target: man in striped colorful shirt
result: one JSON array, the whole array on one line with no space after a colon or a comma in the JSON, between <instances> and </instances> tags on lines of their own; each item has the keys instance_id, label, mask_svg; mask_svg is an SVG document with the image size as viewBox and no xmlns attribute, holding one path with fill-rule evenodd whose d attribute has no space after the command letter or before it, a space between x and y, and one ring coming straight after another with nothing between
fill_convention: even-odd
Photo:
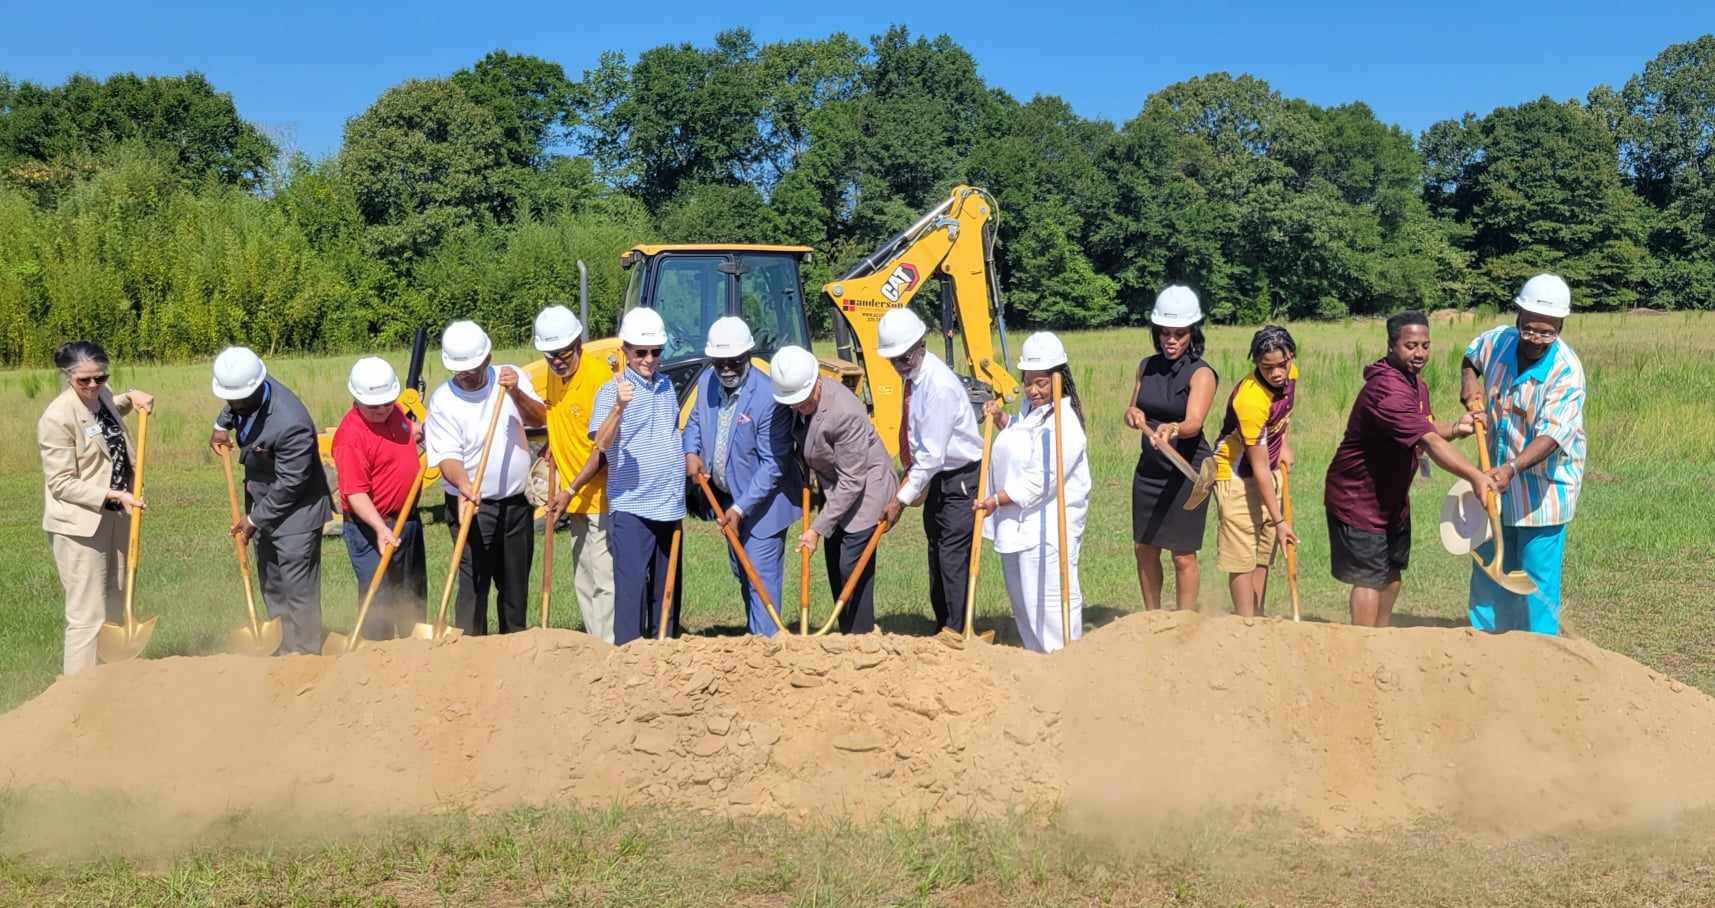
<instances>
[{"instance_id":1,"label":"man in striped colorful shirt","mask_svg":"<svg viewBox=\"0 0 1715 908\"><path fill-rule=\"evenodd\" d=\"M1582 417L1586 396L1586 377L1578 356L1560 335L1570 310L1570 287L1557 275L1542 274L1528 280L1514 301L1518 311L1516 323L1480 334L1465 350L1460 394L1468 409L1481 410L1490 429L1491 481L1501 492L1501 521L1507 571L1522 569L1538 589L1526 597L1503 590L1479 570L1473 569L1468 612L1474 628L1493 632L1524 630L1551 635L1559 633L1560 591L1566 526L1573 518L1585 471L1586 441ZM1478 551L1492 553L1492 542Z\"/></svg>"}]
</instances>

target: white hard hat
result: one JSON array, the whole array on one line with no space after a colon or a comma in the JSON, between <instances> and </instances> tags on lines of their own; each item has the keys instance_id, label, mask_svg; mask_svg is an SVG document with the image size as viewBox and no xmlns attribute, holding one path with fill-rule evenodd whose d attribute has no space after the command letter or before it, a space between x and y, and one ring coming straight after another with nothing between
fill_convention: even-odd
<instances>
[{"instance_id":1,"label":"white hard hat","mask_svg":"<svg viewBox=\"0 0 1715 908\"><path fill-rule=\"evenodd\" d=\"M358 403L373 406L391 403L397 400L401 392L400 382L392 366L385 360L379 357L365 357L356 362L349 373L347 387L350 394Z\"/></svg>"},{"instance_id":2,"label":"white hard hat","mask_svg":"<svg viewBox=\"0 0 1715 908\"><path fill-rule=\"evenodd\" d=\"M266 369L261 359L247 347L237 346L225 348L216 358L213 364L212 392L217 398L230 401L242 400L252 396L267 378Z\"/></svg>"},{"instance_id":3,"label":"white hard hat","mask_svg":"<svg viewBox=\"0 0 1715 908\"><path fill-rule=\"evenodd\" d=\"M1203 316L1198 298L1195 292L1186 286L1175 284L1167 287L1158 294L1150 315L1150 320L1153 325L1161 327L1188 327L1202 320Z\"/></svg>"},{"instance_id":4,"label":"white hard hat","mask_svg":"<svg viewBox=\"0 0 1715 908\"><path fill-rule=\"evenodd\" d=\"M492 348L489 336L473 321L461 320L449 324L442 336L442 363L447 370L455 373L468 371L480 367L489 356Z\"/></svg>"},{"instance_id":5,"label":"white hard hat","mask_svg":"<svg viewBox=\"0 0 1715 908\"><path fill-rule=\"evenodd\" d=\"M727 316L716 320L710 327L705 348L705 355L711 358L718 359L737 357L752 350L755 344L751 331L741 318L734 316Z\"/></svg>"},{"instance_id":6,"label":"white hard hat","mask_svg":"<svg viewBox=\"0 0 1715 908\"><path fill-rule=\"evenodd\" d=\"M772 358L770 369L774 400L780 404L789 406L801 403L809 397L819 375L819 365L815 356L809 351L799 346L787 346L780 349Z\"/></svg>"},{"instance_id":7,"label":"white hard hat","mask_svg":"<svg viewBox=\"0 0 1715 908\"><path fill-rule=\"evenodd\" d=\"M1565 318L1570 314L1571 304L1570 288L1562 278L1549 272L1531 277L1524 285L1514 300L1515 306L1524 311L1552 318Z\"/></svg>"},{"instance_id":8,"label":"white hard hat","mask_svg":"<svg viewBox=\"0 0 1715 908\"><path fill-rule=\"evenodd\" d=\"M1017 367L1020 371L1046 371L1066 364L1068 360L1064 346L1057 336L1050 332L1038 332L1029 336L1022 344Z\"/></svg>"},{"instance_id":9,"label":"white hard hat","mask_svg":"<svg viewBox=\"0 0 1715 908\"><path fill-rule=\"evenodd\" d=\"M542 310L535 319L534 326L533 346L540 352L546 353L558 351L569 347L581 337L584 327L570 309L562 305L553 305Z\"/></svg>"},{"instance_id":10,"label":"white hard hat","mask_svg":"<svg viewBox=\"0 0 1715 908\"><path fill-rule=\"evenodd\" d=\"M927 333L927 327L919 317L908 308L895 308L884 314L878 323L878 351L883 358L891 359L906 353Z\"/></svg>"},{"instance_id":11,"label":"white hard hat","mask_svg":"<svg viewBox=\"0 0 1715 908\"><path fill-rule=\"evenodd\" d=\"M625 313L620 326L619 335L620 340L635 347L655 347L664 346L667 341L665 325L661 315L653 309L639 307Z\"/></svg>"}]
</instances>

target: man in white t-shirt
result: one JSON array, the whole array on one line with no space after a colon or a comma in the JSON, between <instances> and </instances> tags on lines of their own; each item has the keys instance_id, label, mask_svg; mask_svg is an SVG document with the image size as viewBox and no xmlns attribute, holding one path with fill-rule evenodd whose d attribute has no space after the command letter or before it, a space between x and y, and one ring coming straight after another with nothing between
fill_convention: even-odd
<instances>
[{"instance_id":1,"label":"man in white t-shirt","mask_svg":"<svg viewBox=\"0 0 1715 908\"><path fill-rule=\"evenodd\" d=\"M545 407L521 369L491 363L491 342L479 326L467 320L449 324L442 337L442 361L452 378L435 389L428 401L424 432L427 461L441 470L448 526L455 539L466 508L474 508L474 519L460 563L454 623L467 634L486 634L489 586L497 587L497 617L500 634L525 629L534 540L533 510L524 493L531 461L524 428L544 425ZM479 490L474 484L487 428L494 405L502 408Z\"/></svg>"}]
</instances>

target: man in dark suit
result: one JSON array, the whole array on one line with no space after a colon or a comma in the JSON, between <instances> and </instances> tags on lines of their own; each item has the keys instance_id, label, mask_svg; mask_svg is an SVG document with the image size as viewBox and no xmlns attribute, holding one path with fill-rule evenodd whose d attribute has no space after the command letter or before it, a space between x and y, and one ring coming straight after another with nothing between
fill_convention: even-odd
<instances>
[{"instance_id":1,"label":"man in dark suit","mask_svg":"<svg viewBox=\"0 0 1715 908\"><path fill-rule=\"evenodd\" d=\"M322 642L322 614L320 600L321 528L330 515L330 492L319 459L316 428L303 404L283 385L268 376L263 362L247 347L230 347L217 356L213 368L213 394L228 403L218 414L209 444L218 452L222 446L236 445L245 475L245 513L230 531L245 544L255 537L257 566L264 600L269 616L283 619L282 653L320 653Z\"/></svg>"},{"instance_id":2,"label":"man in dark suit","mask_svg":"<svg viewBox=\"0 0 1715 908\"><path fill-rule=\"evenodd\" d=\"M727 316L712 323L705 351L711 364L696 384L697 399L682 433L687 475L708 477L723 512L713 516L722 527L733 525L741 545L773 603L780 603L786 532L799 516L794 494L803 486L792 452L792 415L773 400L768 377L749 363L755 343L748 326L738 317ZM751 634L773 635L778 628L732 555L732 567L747 603L747 627Z\"/></svg>"}]
</instances>

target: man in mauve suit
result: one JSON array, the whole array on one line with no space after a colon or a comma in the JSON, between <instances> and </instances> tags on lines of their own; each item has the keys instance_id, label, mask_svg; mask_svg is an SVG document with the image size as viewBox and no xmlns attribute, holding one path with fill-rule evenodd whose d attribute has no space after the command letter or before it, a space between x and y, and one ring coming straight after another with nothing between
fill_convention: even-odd
<instances>
[{"instance_id":1,"label":"man in mauve suit","mask_svg":"<svg viewBox=\"0 0 1715 908\"><path fill-rule=\"evenodd\" d=\"M228 403L218 414L210 443L218 455L220 447L235 444L244 470L245 513L230 531L245 544L255 537L257 566L264 602L270 617L280 617L284 626L280 654L321 652L322 618L320 599L321 528L331 513L329 489L319 459L316 428L303 404L286 387L268 376L261 360L247 347L231 347L214 360L213 393Z\"/></svg>"},{"instance_id":2,"label":"man in mauve suit","mask_svg":"<svg viewBox=\"0 0 1715 908\"><path fill-rule=\"evenodd\" d=\"M792 415L772 399L768 377L750 365L750 357L756 343L744 321L729 315L712 323L704 352L712 362L696 384L697 398L682 434L687 477L705 476L711 484L722 512L713 516L723 528L731 525L773 604L781 601L785 535L798 516L795 494L803 485L792 453ZM752 589L734 554L731 565L747 604L747 628L751 634L773 635L778 630L756 590ZM689 500L707 503L699 488Z\"/></svg>"},{"instance_id":3,"label":"man in mauve suit","mask_svg":"<svg viewBox=\"0 0 1715 908\"><path fill-rule=\"evenodd\" d=\"M824 540L827 574L833 596L838 597L879 523L888 502L897 494L897 481L886 450L862 402L839 382L820 376L814 355L800 347L786 347L777 353L771 365L775 400L790 407L798 415L795 437L804 462L817 477L826 499L820 512L799 537L798 547L813 549L819 539ZM868 633L874 629L873 581L876 564L872 555L839 618L841 633Z\"/></svg>"}]
</instances>

